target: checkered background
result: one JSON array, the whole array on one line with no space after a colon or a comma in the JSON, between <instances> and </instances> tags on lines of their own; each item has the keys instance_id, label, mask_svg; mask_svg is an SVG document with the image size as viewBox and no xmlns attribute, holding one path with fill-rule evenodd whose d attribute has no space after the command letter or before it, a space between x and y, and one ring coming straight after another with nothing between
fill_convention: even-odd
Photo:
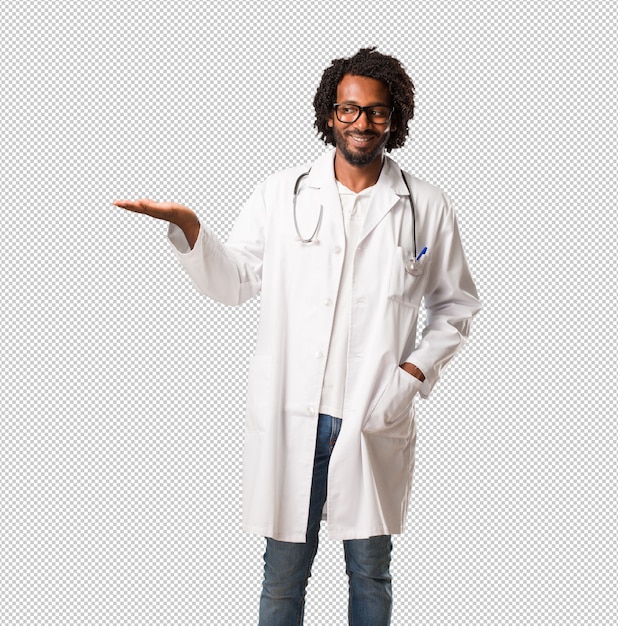
<instances>
[{"instance_id":1,"label":"checkered background","mask_svg":"<svg viewBox=\"0 0 618 626\"><path fill-rule=\"evenodd\" d=\"M403 167L446 190L454 201L469 262L484 306L467 346L455 359L429 401L419 401L418 453L408 533L395 539L393 625L618 624L616 545L618 541L616 296L618 119L616 100L616 2L368 2L249 0L243 3L8 0L0 10L1 371L0 424L0 623L9 626L255 625L262 574L263 539L241 532L241 442L246 375L259 313L259 299L233 310L198 296L170 250L165 224L112 207L113 198L148 196L186 203L224 239L246 197L268 173L314 159L326 149L315 137L312 101L321 73L333 60L371 44L401 60L417 85L417 111L406 147L392 154ZM347 585L341 544L327 541L324 533L308 591L306 625L328 626L346 624Z\"/></svg>"}]
</instances>

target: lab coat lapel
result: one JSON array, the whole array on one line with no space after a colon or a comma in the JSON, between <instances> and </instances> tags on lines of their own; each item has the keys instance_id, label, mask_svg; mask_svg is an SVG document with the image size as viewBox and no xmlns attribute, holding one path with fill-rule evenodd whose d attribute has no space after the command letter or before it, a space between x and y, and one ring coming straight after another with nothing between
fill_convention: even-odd
<instances>
[{"instance_id":1,"label":"lab coat lapel","mask_svg":"<svg viewBox=\"0 0 618 626\"><path fill-rule=\"evenodd\" d=\"M359 245L399 201L401 197L409 195L408 190L403 180L400 168L393 160L385 156L385 162L382 171L373 191L367 214L364 221L359 239Z\"/></svg>"},{"instance_id":2,"label":"lab coat lapel","mask_svg":"<svg viewBox=\"0 0 618 626\"><path fill-rule=\"evenodd\" d=\"M308 177L308 186L319 189L319 201L323 209L323 223L326 228L330 230L333 236L333 241L345 242L345 235L341 205L334 172L334 162L335 150L325 154L316 161L313 166Z\"/></svg>"}]
</instances>

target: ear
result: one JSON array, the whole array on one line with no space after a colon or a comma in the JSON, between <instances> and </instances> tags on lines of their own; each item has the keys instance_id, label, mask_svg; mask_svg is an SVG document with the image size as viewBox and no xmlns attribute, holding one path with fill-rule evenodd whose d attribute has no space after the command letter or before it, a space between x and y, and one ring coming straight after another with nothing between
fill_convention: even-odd
<instances>
[{"instance_id":1,"label":"ear","mask_svg":"<svg viewBox=\"0 0 618 626\"><path fill-rule=\"evenodd\" d=\"M333 117L333 113L330 113L328 117L328 126L332 128L334 124Z\"/></svg>"}]
</instances>

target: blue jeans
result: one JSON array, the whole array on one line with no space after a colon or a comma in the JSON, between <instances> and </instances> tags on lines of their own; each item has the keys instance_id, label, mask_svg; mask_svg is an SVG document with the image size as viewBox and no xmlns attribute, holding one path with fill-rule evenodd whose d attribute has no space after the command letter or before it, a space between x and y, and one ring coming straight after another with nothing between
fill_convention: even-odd
<instances>
[{"instance_id":1,"label":"blue jeans","mask_svg":"<svg viewBox=\"0 0 618 626\"><path fill-rule=\"evenodd\" d=\"M328 467L331 454L341 428L341 419L321 414L319 419L306 543L283 542L267 537L264 557L265 573L260 602L259 626L301 626L303 622L306 589L313 561L317 551L321 515L326 498ZM348 605L348 621L351 626L389 626L391 617L392 605L391 577L389 571L392 546L390 534L357 540L344 540L344 549L349 586Z\"/></svg>"}]
</instances>

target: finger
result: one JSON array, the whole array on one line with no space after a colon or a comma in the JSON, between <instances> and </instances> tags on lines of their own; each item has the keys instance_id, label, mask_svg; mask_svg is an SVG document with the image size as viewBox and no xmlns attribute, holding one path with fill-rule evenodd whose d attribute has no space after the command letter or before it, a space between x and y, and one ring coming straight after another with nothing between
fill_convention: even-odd
<instances>
[{"instance_id":1,"label":"finger","mask_svg":"<svg viewBox=\"0 0 618 626\"><path fill-rule=\"evenodd\" d=\"M145 198L135 200L114 200L112 204L121 208L135 212L143 213L145 211L151 209L156 208L158 204L156 201Z\"/></svg>"}]
</instances>

